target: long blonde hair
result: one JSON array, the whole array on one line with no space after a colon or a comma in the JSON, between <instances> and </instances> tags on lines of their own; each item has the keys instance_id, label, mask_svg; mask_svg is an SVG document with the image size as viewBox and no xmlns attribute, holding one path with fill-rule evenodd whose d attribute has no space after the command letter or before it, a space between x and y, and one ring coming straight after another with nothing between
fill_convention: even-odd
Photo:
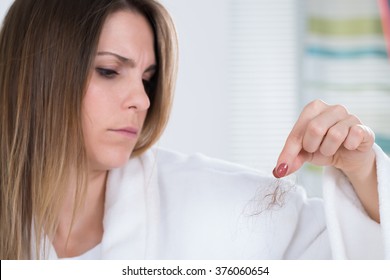
<instances>
[{"instance_id":1,"label":"long blonde hair","mask_svg":"<svg viewBox=\"0 0 390 280\"><path fill-rule=\"evenodd\" d=\"M150 97L151 105L141 134L132 156L138 156L155 143L163 132L169 117L176 77L177 51L177 42L175 28L168 13L156 0L15 0L5 18L0 36L0 259L20 259L39 258L44 236L54 236L58 222L58 216L68 184L68 178L71 170L77 169L77 181L76 206L81 203L85 189L87 164L81 121L82 103L102 27L108 15L122 9L130 9L140 13L148 19L154 31L156 56L158 65L154 89Z\"/></svg>"}]
</instances>

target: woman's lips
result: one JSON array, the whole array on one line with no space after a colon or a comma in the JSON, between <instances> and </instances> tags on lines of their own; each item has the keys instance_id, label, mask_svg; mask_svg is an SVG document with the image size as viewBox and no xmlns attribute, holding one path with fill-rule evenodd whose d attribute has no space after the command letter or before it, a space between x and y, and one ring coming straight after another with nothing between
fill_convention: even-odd
<instances>
[{"instance_id":1,"label":"woman's lips","mask_svg":"<svg viewBox=\"0 0 390 280\"><path fill-rule=\"evenodd\" d=\"M110 131L117 133L130 139L134 139L137 138L138 134L138 129L130 127L123 127L125 128L115 129L110 129Z\"/></svg>"}]
</instances>

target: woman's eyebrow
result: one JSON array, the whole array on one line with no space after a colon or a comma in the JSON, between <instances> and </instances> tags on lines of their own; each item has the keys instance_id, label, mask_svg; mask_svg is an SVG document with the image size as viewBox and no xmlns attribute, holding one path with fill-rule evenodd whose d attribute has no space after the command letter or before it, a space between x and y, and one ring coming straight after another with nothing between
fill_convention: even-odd
<instances>
[{"instance_id":1,"label":"woman's eyebrow","mask_svg":"<svg viewBox=\"0 0 390 280\"><path fill-rule=\"evenodd\" d=\"M128 64L131 68L135 68L136 67L136 63L133 59L124 57L118 54L112 52L104 51L102 52L98 52L97 55L100 56L110 55L115 57L124 63ZM151 64L145 71L146 72L151 72L156 71L157 67L155 64Z\"/></svg>"},{"instance_id":2,"label":"woman's eyebrow","mask_svg":"<svg viewBox=\"0 0 390 280\"><path fill-rule=\"evenodd\" d=\"M116 58L125 63L130 65L133 69L136 65L136 64L134 60L130 58L127 58L115 53L111 52L104 51L102 52L98 52L97 55L100 56L105 56L107 55L116 57Z\"/></svg>"}]
</instances>

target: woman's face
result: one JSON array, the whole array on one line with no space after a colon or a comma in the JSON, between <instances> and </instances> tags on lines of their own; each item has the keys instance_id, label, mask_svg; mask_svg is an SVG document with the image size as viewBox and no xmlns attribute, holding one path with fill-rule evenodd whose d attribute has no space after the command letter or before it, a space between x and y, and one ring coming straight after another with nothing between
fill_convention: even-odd
<instances>
[{"instance_id":1,"label":"woman's face","mask_svg":"<svg viewBox=\"0 0 390 280\"><path fill-rule=\"evenodd\" d=\"M107 170L124 165L128 160L138 140L150 103L147 92L148 85L156 71L156 61L154 49L154 36L150 25L142 15L131 11L120 11L110 15L105 23L99 40L97 54L93 66L91 76L83 102L83 130L89 163L93 170Z\"/></svg>"}]
</instances>

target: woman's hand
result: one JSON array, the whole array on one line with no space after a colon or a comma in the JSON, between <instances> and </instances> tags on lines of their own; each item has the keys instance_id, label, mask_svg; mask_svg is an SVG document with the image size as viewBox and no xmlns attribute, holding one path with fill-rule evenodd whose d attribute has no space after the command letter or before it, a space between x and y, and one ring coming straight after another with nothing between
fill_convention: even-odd
<instances>
[{"instance_id":1,"label":"woman's hand","mask_svg":"<svg viewBox=\"0 0 390 280\"><path fill-rule=\"evenodd\" d=\"M371 129L363 125L357 117L349 113L343 106L339 105L331 106L319 100L317 100L308 104L303 110L300 116L289 135L274 170L274 176L278 178L288 175L296 171L306 162L321 166L333 166L344 172L354 187L356 192L367 211L370 216L377 221L379 221L379 212L377 186L375 156L373 147L375 136Z\"/></svg>"}]
</instances>

